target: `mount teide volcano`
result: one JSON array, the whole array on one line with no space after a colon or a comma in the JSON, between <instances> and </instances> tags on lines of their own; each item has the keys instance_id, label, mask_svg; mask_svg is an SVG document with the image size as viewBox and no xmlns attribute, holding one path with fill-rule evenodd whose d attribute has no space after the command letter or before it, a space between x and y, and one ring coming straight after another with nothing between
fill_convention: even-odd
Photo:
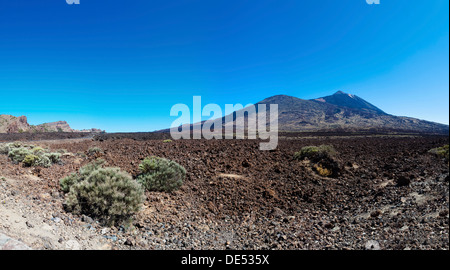
<instances>
[{"instance_id":1,"label":"mount teide volcano","mask_svg":"<svg viewBox=\"0 0 450 270\"><path fill-rule=\"evenodd\" d=\"M279 116L278 121L279 131L313 132L316 131L346 131L350 132L361 131L386 132L403 132L426 133L448 134L450 126L409 117L390 115L368 102L357 96L339 91L332 95L315 99L307 100L285 95L278 95L267 98L255 104L278 104L278 110ZM189 126L194 130L199 130L204 122ZM233 124L226 122L226 117L222 117L222 126ZM233 112L233 120L239 120L239 113ZM243 112L245 123L248 118L248 114ZM235 129L243 127L238 127L233 123ZM256 115L258 113L256 105ZM246 111L243 109L238 112Z\"/></svg>"}]
</instances>

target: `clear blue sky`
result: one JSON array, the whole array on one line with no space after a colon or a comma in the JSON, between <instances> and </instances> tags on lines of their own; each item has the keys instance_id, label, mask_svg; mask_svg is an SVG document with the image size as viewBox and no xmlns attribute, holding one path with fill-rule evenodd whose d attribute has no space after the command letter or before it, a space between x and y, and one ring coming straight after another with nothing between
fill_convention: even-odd
<instances>
[{"instance_id":1,"label":"clear blue sky","mask_svg":"<svg viewBox=\"0 0 450 270\"><path fill-rule=\"evenodd\" d=\"M192 106L192 95L201 95L203 104L217 102L223 109L225 104L254 103L273 95L284 94L306 99L329 95L339 90L358 95L390 114L409 116L449 124L449 0L381 0L381 5L368 5L365 0L158 0L81 0L81 5L69 5L63 0L0 0L0 114L27 115L31 124L65 120L75 129L97 127L111 132L128 131L151 131L168 127L176 117L170 117L170 108L178 102Z\"/></svg>"}]
</instances>

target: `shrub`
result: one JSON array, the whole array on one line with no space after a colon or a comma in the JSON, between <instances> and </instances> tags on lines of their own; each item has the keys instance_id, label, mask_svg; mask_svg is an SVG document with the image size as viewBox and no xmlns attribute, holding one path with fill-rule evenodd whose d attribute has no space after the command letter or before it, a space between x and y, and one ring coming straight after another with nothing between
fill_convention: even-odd
<instances>
[{"instance_id":1,"label":"shrub","mask_svg":"<svg viewBox=\"0 0 450 270\"><path fill-rule=\"evenodd\" d=\"M95 161L88 164L81 168L80 168L79 172L80 176L85 178L85 177L89 176L92 172L100 168L102 168L106 160L100 159L95 160Z\"/></svg>"},{"instance_id":2,"label":"shrub","mask_svg":"<svg viewBox=\"0 0 450 270\"><path fill-rule=\"evenodd\" d=\"M34 166L35 166L36 163L39 158L39 157L33 154L30 154L26 156L25 157L23 161L24 165L29 167Z\"/></svg>"},{"instance_id":3,"label":"shrub","mask_svg":"<svg viewBox=\"0 0 450 270\"><path fill-rule=\"evenodd\" d=\"M326 177L334 177L338 175L340 168L339 161L337 157L337 153L333 146L329 145L322 145L318 146L308 146L304 147L298 152L294 153L294 159L302 160L306 159L311 160L313 169L320 175Z\"/></svg>"},{"instance_id":4,"label":"shrub","mask_svg":"<svg viewBox=\"0 0 450 270\"><path fill-rule=\"evenodd\" d=\"M171 192L180 188L183 183L186 174L186 170L182 166L175 162L167 159L156 157L151 157L143 160L139 167L141 174L137 177L137 181L143 185L147 190L152 191L158 191Z\"/></svg>"},{"instance_id":5,"label":"shrub","mask_svg":"<svg viewBox=\"0 0 450 270\"><path fill-rule=\"evenodd\" d=\"M42 153L46 151L41 147L34 147L32 150L33 153Z\"/></svg>"},{"instance_id":6,"label":"shrub","mask_svg":"<svg viewBox=\"0 0 450 270\"><path fill-rule=\"evenodd\" d=\"M449 159L449 146L447 143L447 145L429 150L429 152L439 157L444 158L448 163Z\"/></svg>"},{"instance_id":7,"label":"shrub","mask_svg":"<svg viewBox=\"0 0 450 270\"><path fill-rule=\"evenodd\" d=\"M10 148L21 148L22 146L23 145L19 142L14 142L9 144ZM24 147L26 147L25 145Z\"/></svg>"},{"instance_id":8,"label":"shrub","mask_svg":"<svg viewBox=\"0 0 450 270\"><path fill-rule=\"evenodd\" d=\"M73 173L68 176L67 176L60 180L60 186L62 190L64 193L68 193L70 191L70 187L72 186L76 183L80 181L82 181L80 175L77 174L77 173Z\"/></svg>"},{"instance_id":9,"label":"shrub","mask_svg":"<svg viewBox=\"0 0 450 270\"><path fill-rule=\"evenodd\" d=\"M294 153L294 158L302 160L306 158L310 159L312 161L317 161L323 159L321 158L329 157L333 157L337 154L333 146L329 145L321 145L319 146L308 146L304 147L298 152Z\"/></svg>"},{"instance_id":10,"label":"shrub","mask_svg":"<svg viewBox=\"0 0 450 270\"><path fill-rule=\"evenodd\" d=\"M111 224L122 221L138 211L139 211L144 199L144 193L142 187L126 173L117 168L102 168L100 163L93 163L86 166L80 169L78 174L74 173L61 180L60 184L63 191L67 193L66 204L68 210L78 214L84 214L103 219L106 223Z\"/></svg>"},{"instance_id":11,"label":"shrub","mask_svg":"<svg viewBox=\"0 0 450 270\"><path fill-rule=\"evenodd\" d=\"M47 168L51 166L52 166L52 162L48 156L47 154L42 154L37 156L39 157L38 159L34 165L34 166L38 166Z\"/></svg>"},{"instance_id":12,"label":"shrub","mask_svg":"<svg viewBox=\"0 0 450 270\"><path fill-rule=\"evenodd\" d=\"M334 173L331 170L323 167L322 164L315 164L314 167L315 171L320 175L326 177L328 177L332 175Z\"/></svg>"},{"instance_id":13,"label":"shrub","mask_svg":"<svg viewBox=\"0 0 450 270\"><path fill-rule=\"evenodd\" d=\"M7 154L10 159L15 163L23 162L23 166L34 166L49 167L55 163L59 163L60 161L61 154L57 153L47 153L46 150L41 147L36 147L32 145L23 145L19 143L9 143L11 144L1 145L0 149L0 153Z\"/></svg>"},{"instance_id":14,"label":"shrub","mask_svg":"<svg viewBox=\"0 0 450 270\"><path fill-rule=\"evenodd\" d=\"M18 147L20 148L13 148L8 152L8 156L13 162L18 163L23 161L27 155L31 155L32 153L29 149L22 147Z\"/></svg>"},{"instance_id":15,"label":"shrub","mask_svg":"<svg viewBox=\"0 0 450 270\"><path fill-rule=\"evenodd\" d=\"M102 167L105 162L103 159L97 159L97 160L88 164L81 168L80 168L78 173L73 173L70 175L60 180L60 186L62 190L62 191L66 193L70 191L70 187L74 184L78 182L84 181L92 172Z\"/></svg>"},{"instance_id":16,"label":"shrub","mask_svg":"<svg viewBox=\"0 0 450 270\"><path fill-rule=\"evenodd\" d=\"M88 150L87 154L90 155L94 155L98 154L103 153L103 150L101 148L97 147L93 147L89 149Z\"/></svg>"},{"instance_id":17,"label":"shrub","mask_svg":"<svg viewBox=\"0 0 450 270\"><path fill-rule=\"evenodd\" d=\"M48 153L44 154L45 156L49 158L50 161L54 164L55 164L60 162L61 154L59 153L53 152L55 153Z\"/></svg>"},{"instance_id":18,"label":"shrub","mask_svg":"<svg viewBox=\"0 0 450 270\"><path fill-rule=\"evenodd\" d=\"M10 144L0 144L0 154L7 155L9 153L10 149Z\"/></svg>"}]
</instances>

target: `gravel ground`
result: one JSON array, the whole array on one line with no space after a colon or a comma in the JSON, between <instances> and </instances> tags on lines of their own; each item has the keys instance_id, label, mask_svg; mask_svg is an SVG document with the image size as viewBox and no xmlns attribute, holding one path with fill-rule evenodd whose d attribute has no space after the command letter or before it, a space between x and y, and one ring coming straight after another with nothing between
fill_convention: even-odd
<instances>
[{"instance_id":1,"label":"gravel ground","mask_svg":"<svg viewBox=\"0 0 450 270\"><path fill-rule=\"evenodd\" d=\"M395 250L414 249L449 249L449 174L448 162L428 153L429 149L448 144L448 136L394 136L322 137L308 138L291 136L280 141L278 149L274 151L258 151L259 142L248 140L193 140L164 143L160 140L107 139L102 141L85 140L41 141L32 144L69 151L62 158L63 163L49 168L29 168L14 164L4 155L0 155L0 232L19 240L34 249L153 249L157 250L190 249L216 250L231 249L245 250L250 249L308 250L383 249ZM105 151L97 157L104 158L109 166L119 167L136 177L140 161L148 156L155 155L175 160L186 168L187 176L181 189L173 193L147 192L143 209L134 216L132 223L126 226L106 227L89 217L72 215L63 209L64 196L59 187L59 180L92 160L87 154L88 149L95 146ZM343 168L336 178L322 177L315 173L308 162L293 159L293 154L305 145L331 144L336 148Z\"/></svg>"}]
</instances>

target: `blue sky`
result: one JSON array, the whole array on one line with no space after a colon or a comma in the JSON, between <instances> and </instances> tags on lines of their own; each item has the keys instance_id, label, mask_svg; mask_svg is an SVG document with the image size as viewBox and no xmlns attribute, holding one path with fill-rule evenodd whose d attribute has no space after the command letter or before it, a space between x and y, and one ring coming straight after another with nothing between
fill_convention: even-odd
<instances>
[{"instance_id":1,"label":"blue sky","mask_svg":"<svg viewBox=\"0 0 450 270\"><path fill-rule=\"evenodd\" d=\"M306 99L329 95L339 90L358 95L390 114L408 116L449 124L449 0L381 0L381 5L368 5L365 0L180 0L81 0L80 5L69 5L63 0L40 1L30 0L0 1L0 114L26 115L31 124L65 120L75 129L97 127L111 132L130 131L151 131L169 127L176 117L170 117L170 109L176 102L192 106L193 95L202 95L202 104L215 103L224 108L225 104L254 103L273 95L284 94Z\"/></svg>"}]
</instances>

